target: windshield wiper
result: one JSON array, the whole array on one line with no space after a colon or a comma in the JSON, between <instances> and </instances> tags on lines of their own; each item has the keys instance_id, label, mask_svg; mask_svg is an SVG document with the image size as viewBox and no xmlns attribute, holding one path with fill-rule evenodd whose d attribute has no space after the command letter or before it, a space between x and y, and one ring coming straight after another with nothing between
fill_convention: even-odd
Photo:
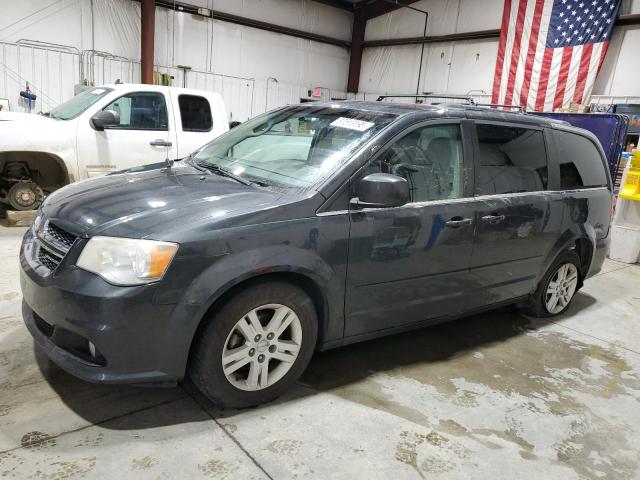
<instances>
[{"instance_id":1,"label":"windshield wiper","mask_svg":"<svg viewBox=\"0 0 640 480\"><path fill-rule=\"evenodd\" d=\"M218 165L202 161L198 161L200 162L195 162L198 167L204 168L216 174L230 178L231 178L242 184L249 186L255 185L254 183L243 178L237 175L230 171L223 168Z\"/></svg>"}]
</instances>

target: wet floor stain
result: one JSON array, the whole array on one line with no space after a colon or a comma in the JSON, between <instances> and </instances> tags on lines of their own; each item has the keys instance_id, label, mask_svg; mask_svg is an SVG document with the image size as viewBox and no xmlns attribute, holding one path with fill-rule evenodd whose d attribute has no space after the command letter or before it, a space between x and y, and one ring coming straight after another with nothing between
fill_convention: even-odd
<instances>
[{"instance_id":1,"label":"wet floor stain","mask_svg":"<svg viewBox=\"0 0 640 480\"><path fill-rule=\"evenodd\" d=\"M52 447L56 445L56 440L50 435L46 433L37 431L32 431L22 435L20 443L23 448L32 449L39 449Z\"/></svg>"},{"instance_id":2,"label":"wet floor stain","mask_svg":"<svg viewBox=\"0 0 640 480\"><path fill-rule=\"evenodd\" d=\"M96 465L96 457L90 457L88 458L84 458L74 461L58 461L50 463L45 470L36 470L35 472L30 478L41 480L68 480L75 477L79 478L90 472Z\"/></svg>"},{"instance_id":3,"label":"wet floor stain","mask_svg":"<svg viewBox=\"0 0 640 480\"><path fill-rule=\"evenodd\" d=\"M217 478L222 479L227 478L239 469L239 465L237 463L233 463L221 460L210 460L205 463L198 466L199 470L205 475L211 478Z\"/></svg>"},{"instance_id":4,"label":"wet floor stain","mask_svg":"<svg viewBox=\"0 0 640 480\"><path fill-rule=\"evenodd\" d=\"M435 432L450 441L457 439L476 455L508 448L525 460L570 467L581 478L601 478L632 479L638 476L637 446L634 440L638 436L637 425L632 425L634 419L639 421L640 383L638 374L615 346L592 343L560 331L540 330L529 320L509 312L493 313L371 343L349 347L355 351L326 352L321 360L323 371L314 368L313 362L304 381L316 389L328 391L345 399L398 416ZM428 442L420 437L400 438L395 458L421 472L445 470L458 462L453 456L436 456L422 447ZM633 418L613 407L628 404ZM344 364L349 364L354 370L345 372Z\"/></svg>"},{"instance_id":5,"label":"wet floor stain","mask_svg":"<svg viewBox=\"0 0 640 480\"><path fill-rule=\"evenodd\" d=\"M267 449L272 452L281 455L292 455L298 452L302 446L302 442L298 440L286 439L281 439L271 442L267 447Z\"/></svg>"},{"instance_id":6,"label":"wet floor stain","mask_svg":"<svg viewBox=\"0 0 640 480\"><path fill-rule=\"evenodd\" d=\"M226 432L233 434L237 431L237 425L230 423L226 423L228 424L222 424L222 426Z\"/></svg>"},{"instance_id":7,"label":"wet floor stain","mask_svg":"<svg viewBox=\"0 0 640 480\"><path fill-rule=\"evenodd\" d=\"M150 456L146 456L141 458L132 460L132 468L139 470L145 470L149 469L158 464L158 460Z\"/></svg>"},{"instance_id":8,"label":"wet floor stain","mask_svg":"<svg viewBox=\"0 0 640 480\"><path fill-rule=\"evenodd\" d=\"M75 443L75 447L96 447L101 445L104 439L104 433L100 432L96 434L91 433L80 439Z\"/></svg>"}]
</instances>

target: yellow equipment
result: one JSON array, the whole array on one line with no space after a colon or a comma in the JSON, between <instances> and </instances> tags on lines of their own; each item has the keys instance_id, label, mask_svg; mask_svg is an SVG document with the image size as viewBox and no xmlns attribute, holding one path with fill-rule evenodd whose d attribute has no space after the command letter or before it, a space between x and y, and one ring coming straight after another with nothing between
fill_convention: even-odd
<instances>
[{"instance_id":1,"label":"yellow equipment","mask_svg":"<svg viewBox=\"0 0 640 480\"><path fill-rule=\"evenodd\" d=\"M633 151L631 159L629 160L631 163L627 172L625 182L620 191L619 196L624 199L636 201L640 201L640 148Z\"/></svg>"}]
</instances>

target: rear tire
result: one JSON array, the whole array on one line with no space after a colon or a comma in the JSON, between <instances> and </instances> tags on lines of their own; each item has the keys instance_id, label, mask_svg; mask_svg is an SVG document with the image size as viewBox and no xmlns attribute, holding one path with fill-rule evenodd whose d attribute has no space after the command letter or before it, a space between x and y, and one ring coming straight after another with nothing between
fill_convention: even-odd
<instances>
[{"instance_id":1,"label":"rear tire","mask_svg":"<svg viewBox=\"0 0 640 480\"><path fill-rule=\"evenodd\" d=\"M239 292L223 304L219 311L214 309L194 346L189 365L189 375L192 381L209 400L223 407L232 408L244 408L268 402L278 397L294 384L307 366L315 349L317 334L317 315L312 301L303 290L291 284L279 281L258 283Z\"/></svg>"},{"instance_id":2,"label":"rear tire","mask_svg":"<svg viewBox=\"0 0 640 480\"><path fill-rule=\"evenodd\" d=\"M574 296L581 284L581 262L579 256L573 251L565 251L558 256L548 269L531 298L527 307L523 308L523 313L531 316L544 318L562 314L568 309Z\"/></svg>"}]
</instances>

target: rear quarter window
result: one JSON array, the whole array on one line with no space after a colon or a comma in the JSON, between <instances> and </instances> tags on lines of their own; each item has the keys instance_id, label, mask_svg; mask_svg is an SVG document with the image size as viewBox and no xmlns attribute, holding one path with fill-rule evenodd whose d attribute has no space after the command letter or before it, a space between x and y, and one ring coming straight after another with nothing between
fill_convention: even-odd
<instances>
[{"instance_id":1,"label":"rear quarter window","mask_svg":"<svg viewBox=\"0 0 640 480\"><path fill-rule=\"evenodd\" d=\"M608 182L605 167L599 151L596 146L590 139L575 133L555 130L554 134L556 139L557 157L560 174L560 187L564 190L568 189L591 188L607 186Z\"/></svg>"},{"instance_id":2,"label":"rear quarter window","mask_svg":"<svg viewBox=\"0 0 640 480\"><path fill-rule=\"evenodd\" d=\"M179 95L178 100L183 131L200 132L207 132L211 130L213 126L212 116L209 101L204 97L193 95Z\"/></svg>"}]
</instances>

